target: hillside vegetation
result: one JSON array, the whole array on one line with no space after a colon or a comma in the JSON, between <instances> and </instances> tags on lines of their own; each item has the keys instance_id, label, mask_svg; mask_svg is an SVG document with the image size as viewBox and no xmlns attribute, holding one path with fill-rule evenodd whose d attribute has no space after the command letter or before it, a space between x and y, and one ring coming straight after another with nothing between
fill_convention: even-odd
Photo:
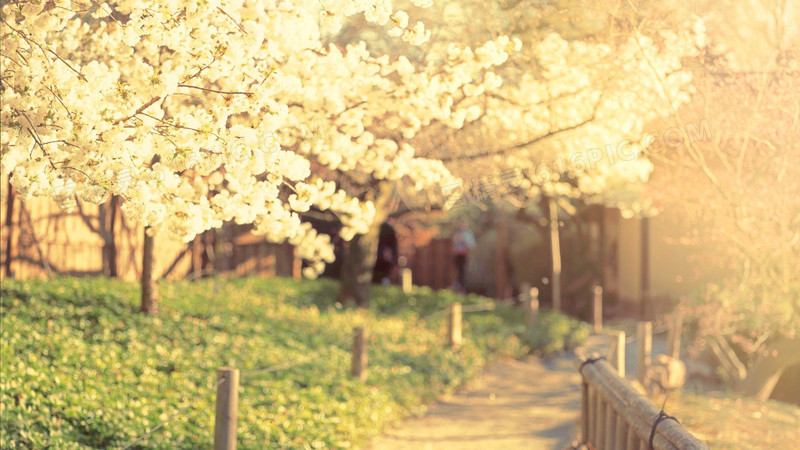
<instances>
[{"instance_id":1,"label":"hillside vegetation","mask_svg":"<svg viewBox=\"0 0 800 450\"><path fill-rule=\"evenodd\" d=\"M421 288L407 295L395 288L376 287L369 311L332 306L337 284L325 280L309 281L241 279L162 283L162 315L150 317L137 313L138 285L114 280L64 278L47 281L5 281L2 288L2 368L1 395L3 448L119 448L181 411L171 421L136 444L134 448L208 448L213 441L215 370L226 365L242 370L238 431L239 448L355 448L395 420L424 411L424 404L475 376L490 358L521 355L532 350L542 354L560 350L587 334L586 328L563 316L543 313L539 327L524 328L519 307L499 306L491 311L465 312L464 345L455 351L445 347L446 306L455 301L473 305L489 303L489 299ZM352 327L367 326L370 332L368 377L365 384L349 378ZM246 372L275 366L275 370L252 375Z\"/></svg>"}]
</instances>

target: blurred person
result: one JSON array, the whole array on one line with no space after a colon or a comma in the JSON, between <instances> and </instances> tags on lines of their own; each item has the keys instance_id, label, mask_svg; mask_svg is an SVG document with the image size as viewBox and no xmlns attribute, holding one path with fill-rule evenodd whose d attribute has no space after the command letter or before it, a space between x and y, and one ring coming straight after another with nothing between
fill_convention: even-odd
<instances>
[{"instance_id":1,"label":"blurred person","mask_svg":"<svg viewBox=\"0 0 800 450\"><path fill-rule=\"evenodd\" d=\"M385 285L391 284L392 277L397 268L398 254L398 242L396 230L388 221L381 225L379 233L378 251L376 261L373 272L373 282Z\"/></svg>"},{"instance_id":2,"label":"blurred person","mask_svg":"<svg viewBox=\"0 0 800 450\"><path fill-rule=\"evenodd\" d=\"M462 293L466 293L466 272L469 253L475 248L476 244L474 235L468 226L467 221L463 219L459 221L452 238L454 263L457 271L457 277L454 286L454 290Z\"/></svg>"}]
</instances>

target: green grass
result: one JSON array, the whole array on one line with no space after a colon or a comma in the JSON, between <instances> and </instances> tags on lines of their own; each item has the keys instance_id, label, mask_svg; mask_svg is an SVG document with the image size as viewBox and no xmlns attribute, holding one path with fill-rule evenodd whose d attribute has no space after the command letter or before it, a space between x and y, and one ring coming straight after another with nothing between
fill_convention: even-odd
<instances>
[{"instance_id":1,"label":"green grass","mask_svg":"<svg viewBox=\"0 0 800 450\"><path fill-rule=\"evenodd\" d=\"M675 416L695 437L705 442L713 449L784 449L800 447L800 407L771 400L763 402L748 398L740 398L720 392L708 393L693 393L688 389L672 392L668 395L665 409L671 415ZM658 406L664 402L664 395L659 395L652 399Z\"/></svg>"},{"instance_id":2,"label":"green grass","mask_svg":"<svg viewBox=\"0 0 800 450\"><path fill-rule=\"evenodd\" d=\"M517 356L532 350L545 354L579 340L578 328L562 317L545 319L555 324L543 336L524 327L519 309L503 305L492 311L465 314L465 343L457 352L445 347L446 314L439 312L451 303L480 304L490 300L421 288L407 295L394 288L375 287L370 310L338 309L333 306L337 285L329 280L308 281L243 279L161 283L161 315L152 318L137 313L138 285L114 280L61 278L49 281L5 281L2 287L0 410L0 448L116 448L126 444L181 409L187 410L135 446L139 448L211 448L213 436L215 370L227 365L241 370L238 440L239 448L357 448L392 422L424 411L424 404L475 376L490 358ZM350 337L353 326L367 326L370 334L368 378L364 384L349 378ZM313 358L306 363L255 376L243 375L248 371L299 360Z\"/></svg>"}]
</instances>

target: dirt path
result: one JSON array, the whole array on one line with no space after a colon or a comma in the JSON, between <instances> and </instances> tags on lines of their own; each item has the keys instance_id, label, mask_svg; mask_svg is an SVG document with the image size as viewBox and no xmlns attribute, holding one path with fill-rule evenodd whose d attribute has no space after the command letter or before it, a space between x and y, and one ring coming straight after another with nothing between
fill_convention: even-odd
<instances>
[{"instance_id":1,"label":"dirt path","mask_svg":"<svg viewBox=\"0 0 800 450\"><path fill-rule=\"evenodd\" d=\"M441 399L430 407L426 416L405 421L373 442L368 448L374 450L409 449L500 449L504 450L523 449L568 449L575 436L580 404L580 377L574 365L574 355L564 355L546 359L530 358L524 361L506 360L490 365L482 377L471 384L464 392Z\"/></svg>"}]
</instances>

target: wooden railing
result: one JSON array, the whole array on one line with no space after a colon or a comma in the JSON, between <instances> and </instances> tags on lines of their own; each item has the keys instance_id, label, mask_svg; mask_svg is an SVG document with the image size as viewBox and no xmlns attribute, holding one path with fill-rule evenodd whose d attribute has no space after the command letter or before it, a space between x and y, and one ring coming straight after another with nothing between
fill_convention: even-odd
<instances>
[{"instance_id":1,"label":"wooden railing","mask_svg":"<svg viewBox=\"0 0 800 450\"><path fill-rule=\"evenodd\" d=\"M708 449L707 445L697 439L674 419L658 409L649 399L635 390L629 381L619 375L617 370L604 358L581 358L579 370L582 376L582 403L580 429L582 442L591 449L605 450L626 449L652 449L656 450L679 449Z\"/></svg>"}]
</instances>

